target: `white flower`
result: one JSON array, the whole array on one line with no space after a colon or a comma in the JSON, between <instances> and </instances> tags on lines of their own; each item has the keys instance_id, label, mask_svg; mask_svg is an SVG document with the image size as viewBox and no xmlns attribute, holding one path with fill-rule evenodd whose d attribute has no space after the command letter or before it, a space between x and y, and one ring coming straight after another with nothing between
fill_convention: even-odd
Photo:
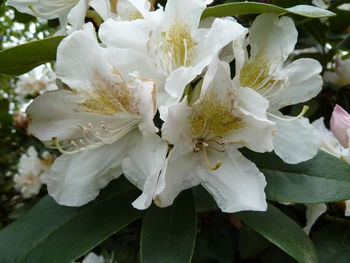
<instances>
[{"instance_id":1,"label":"white flower","mask_svg":"<svg viewBox=\"0 0 350 263\"><path fill-rule=\"evenodd\" d=\"M242 210L266 210L266 203L264 189L266 183L263 175L254 164L243 156L237 149L244 146L258 152L264 152L273 150L272 140L275 124L266 118L266 111L269 102L250 88L233 87L230 77L230 70L227 62L219 62L216 58L209 66L208 72L205 76L200 97L195 103L189 104L186 98L180 103L169 108L169 112L162 129L162 136L174 145L167 159L167 165L162 171L155 197L156 204L162 207L172 205L174 198L183 190L201 184L212 194L220 208L225 212L234 212Z\"/></svg>"},{"instance_id":2,"label":"white flower","mask_svg":"<svg viewBox=\"0 0 350 263\"><path fill-rule=\"evenodd\" d=\"M40 77L34 72L32 72L21 76L16 84L15 93L17 94L16 99L21 102L25 102L26 97L30 96L35 97L47 91L58 89L55 83L55 77L53 73L49 76L44 76Z\"/></svg>"},{"instance_id":3,"label":"white flower","mask_svg":"<svg viewBox=\"0 0 350 263\"><path fill-rule=\"evenodd\" d=\"M350 59L344 59L344 60L339 57L338 56L335 60L335 70L334 72L326 71L324 75L324 80L327 81L335 83L340 86L350 85Z\"/></svg>"},{"instance_id":4,"label":"white flower","mask_svg":"<svg viewBox=\"0 0 350 263\"><path fill-rule=\"evenodd\" d=\"M88 7L88 0L9 0L6 4L15 7L19 11L25 13L38 17L48 19L52 19L57 18L60 20L61 30L56 34L65 33L65 28L68 22L73 26L73 29L77 29L81 27L84 22L84 18Z\"/></svg>"},{"instance_id":5,"label":"white flower","mask_svg":"<svg viewBox=\"0 0 350 263\"><path fill-rule=\"evenodd\" d=\"M150 78L156 81L159 94L159 102L161 106L168 106L179 101L183 94L184 87L203 71L213 57L226 45L232 41L244 36L248 31L236 22L226 19L216 19L210 28L198 28L202 13L206 6L206 0L169 0L164 11L160 9L149 13L142 19L131 21L122 21L108 20L100 26L99 36L111 54L119 54L113 57L125 56L133 63L134 67L139 71L141 76ZM162 118L166 113L166 108L160 107Z\"/></svg>"},{"instance_id":6,"label":"white flower","mask_svg":"<svg viewBox=\"0 0 350 263\"><path fill-rule=\"evenodd\" d=\"M29 129L33 134L43 141L52 141L63 154L53 164L48 180L48 190L58 203L73 206L80 206L94 199L98 194L99 190L107 185L109 181L118 177L123 171L127 178L140 188L151 192L155 185L168 147L155 133L156 129L153 123L153 117L156 110L155 89L154 84L151 80L138 78L136 73L131 74L122 66L126 61L115 59L119 64L110 64L107 59L105 50L98 44L93 26L89 23L85 25L83 30L77 31L64 39L59 45L57 55L57 77L70 88L46 93L38 97L27 109L27 114L31 121ZM140 208L145 208L150 205L153 195L144 192L134 205ZM122 168L123 159L125 163Z\"/></svg>"},{"instance_id":7,"label":"white flower","mask_svg":"<svg viewBox=\"0 0 350 263\"><path fill-rule=\"evenodd\" d=\"M251 48L249 60L247 54L238 58L236 67L238 74L237 80L239 80L241 86L252 88L269 100L270 106L268 110L269 119L273 121L277 124L276 135L274 138L274 149L277 155L281 157L286 163L298 163L312 158L317 152L319 141L317 134L307 119L302 117L304 111L296 118L282 115L279 110L286 106L307 101L318 94L322 87L322 79L320 75L322 68L320 64L316 60L305 58L299 59L289 64L284 63L293 50L297 40L297 33L292 19L288 17L279 18L277 14L262 14L256 18L250 30L248 40ZM237 50L235 54L240 54Z\"/></svg>"},{"instance_id":8,"label":"white flower","mask_svg":"<svg viewBox=\"0 0 350 263\"><path fill-rule=\"evenodd\" d=\"M42 184L46 182L48 172L53 161L53 157L47 152L43 154L42 159L39 158L37 152L33 146L28 148L26 153L21 156L18 166L18 173L14 176L15 188L21 191L23 198L29 198L38 194L41 188Z\"/></svg>"},{"instance_id":9,"label":"white flower","mask_svg":"<svg viewBox=\"0 0 350 263\"><path fill-rule=\"evenodd\" d=\"M112 18L117 20L128 21L136 19L140 19L144 18L144 15L148 13L151 8L151 3L147 0L91 0L90 4L94 9L102 18L103 20L107 20L108 18Z\"/></svg>"}]
</instances>

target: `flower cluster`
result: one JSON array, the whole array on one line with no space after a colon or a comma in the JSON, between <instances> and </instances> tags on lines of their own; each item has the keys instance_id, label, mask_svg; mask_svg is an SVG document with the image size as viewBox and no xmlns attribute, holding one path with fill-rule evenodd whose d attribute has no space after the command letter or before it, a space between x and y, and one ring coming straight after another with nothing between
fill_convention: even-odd
<instances>
[{"instance_id":1,"label":"flower cluster","mask_svg":"<svg viewBox=\"0 0 350 263\"><path fill-rule=\"evenodd\" d=\"M18 173L14 175L15 188L21 192L23 198L29 198L34 196L38 194L42 186L47 180L50 168L54 160L53 156L49 152L44 152L40 159L35 148L32 146L28 148L26 153L21 155L18 166Z\"/></svg>"},{"instance_id":2,"label":"flower cluster","mask_svg":"<svg viewBox=\"0 0 350 263\"><path fill-rule=\"evenodd\" d=\"M59 204L80 206L94 199L107 183L123 174L143 192L133 204L138 209L146 209L152 202L161 207L170 206L181 191L200 184L212 195L223 212L234 212L244 210L267 210L264 190L266 183L264 176L253 163L242 155L238 148L246 147L260 153L273 151L286 162L294 164L310 159L316 154L320 144L318 133L304 116L306 106L298 116L284 116L280 110L286 106L304 102L317 95L322 88L321 66L316 60L304 58L290 63L287 59L292 52L297 41L297 31L291 18L270 14L263 14L257 17L249 30L231 18L200 19L206 4L204 0L169 0L165 8L153 9L148 1L125 0L113 1L92 0L88 1L52 1L46 0L27 5L34 14L68 15L68 20L75 11L85 13L89 4L105 21L99 26L98 37L93 25L89 22L65 38L58 47L56 69L57 78L65 84L59 90L48 92L36 98L26 111L30 121L29 131L41 140L56 147L62 154L53 164L47 182L49 192ZM235 73L231 70L229 62L235 62ZM8 1L16 6L17 1Z\"/></svg>"}]
</instances>

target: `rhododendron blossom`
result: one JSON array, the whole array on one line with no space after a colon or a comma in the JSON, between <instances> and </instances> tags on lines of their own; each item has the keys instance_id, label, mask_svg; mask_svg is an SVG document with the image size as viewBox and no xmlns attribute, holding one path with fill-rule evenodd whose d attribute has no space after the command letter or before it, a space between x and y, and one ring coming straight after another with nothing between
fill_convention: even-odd
<instances>
[{"instance_id":1,"label":"rhododendron blossom","mask_svg":"<svg viewBox=\"0 0 350 263\"><path fill-rule=\"evenodd\" d=\"M248 41L251 48L249 58L246 52L244 57L237 59L237 67L240 85L244 87L249 87L257 91L269 101L268 118L277 124L276 133L274 140L274 150L286 163L298 163L312 158L317 152L319 145L319 140L317 134L306 118L302 117L304 111L297 117L283 116L280 111L283 107L307 101L318 94L322 87L322 79L320 73L322 69L320 63L316 60L305 58L299 59L289 64L284 64L288 56L292 52L297 41L297 32L294 24L291 18L285 17L280 18L274 14L262 14L255 19L249 33Z\"/></svg>"},{"instance_id":2,"label":"rhododendron blossom","mask_svg":"<svg viewBox=\"0 0 350 263\"><path fill-rule=\"evenodd\" d=\"M57 61L57 77L70 88L49 92L35 99L33 103L27 108L27 113L31 121L29 128L32 133L43 141L50 142L64 154L58 158L53 165L48 180L48 192L61 204L76 206L82 205L96 197L100 189L107 185L109 181L120 176L122 172L141 189L146 189L151 192L155 186L161 166L165 157L167 147L155 133L157 129L153 123L153 118L156 108L156 90L152 80L138 78L137 73L125 72L122 63L113 65L108 62L103 48L98 44L92 24L86 24L83 30L75 32L63 40L58 48ZM153 196L142 195L135 204L138 208L145 208L150 205ZM136 171L128 168L129 163L143 164L150 161L149 170ZM124 158L129 158L123 170L122 165ZM140 156L134 152L144 154Z\"/></svg>"},{"instance_id":3,"label":"rhododendron blossom","mask_svg":"<svg viewBox=\"0 0 350 263\"><path fill-rule=\"evenodd\" d=\"M266 204L264 190L266 183L263 175L252 162L242 156L238 149L245 146L255 151L262 152L271 151L273 148L272 141L275 124L267 119L266 112L268 101L251 89L232 85L228 63L213 60L204 79L200 97L195 103L189 104L186 98L180 103L169 108L169 112L162 130L163 137L174 145L167 159L167 165L162 171L157 189L155 201L158 206L166 206L171 205L175 197L184 189L201 184L212 194L220 208L225 212L234 212L242 210L266 210Z\"/></svg>"}]
</instances>

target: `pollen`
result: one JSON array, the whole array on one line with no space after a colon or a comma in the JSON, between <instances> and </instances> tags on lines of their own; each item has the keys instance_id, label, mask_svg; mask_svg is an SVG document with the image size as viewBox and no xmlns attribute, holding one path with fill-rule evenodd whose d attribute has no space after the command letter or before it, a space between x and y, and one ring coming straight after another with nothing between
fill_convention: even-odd
<instances>
[{"instance_id":1,"label":"pollen","mask_svg":"<svg viewBox=\"0 0 350 263\"><path fill-rule=\"evenodd\" d=\"M192 38L189 26L184 23L180 21L175 22L167 31L162 33L163 40L162 43L162 49L165 54L172 54L172 59L173 67L176 68L183 66L187 66L191 64L192 59L193 55L193 49L197 44Z\"/></svg>"},{"instance_id":2,"label":"pollen","mask_svg":"<svg viewBox=\"0 0 350 263\"><path fill-rule=\"evenodd\" d=\"M280 80L272 75L275 71L273 67L263 55L259 54L253 60L246 63L241 70L240 75L240 82L243 87L249 87L254 89L258 91L262 91L268 89L277 88L284 84L284 80Z\"/></svg>"},{"instance_id":3,"label":"pollen","mask_svg":"<svg viewBox=\"0 0 350 263\"><path fill-rule=\"evenodd\" d=\"M232 130L242 128L244 124L241 119L233 114L230 109L230 105L222 101L213 93L202 100L199 104L193 105L193 110L192 114L188 117L189 125L190 130L193 135L197 137L205 137L208 133L213 135L220 136Z\"/></svg>"},{"instance_id":4,"label":"pollen","mask_svg":"<svg viewBox=\"0 0 350 263\"><path fill-rule=\"evenodd\" d=\"M127 86L126 82L122 78L119 82L115 82L106 79L96 72L92 84L92 90L88 91L86 95L87 99L86 99L81 103L79 105L83 110L87 112L103 114L108 115L112 115L116 113L123 112L128 112L132 114L138 114L135 104L133 100L133 95L131 90ZM121 75L116 72L116 74L121 77Z\"/></svg>"}]
</instances>

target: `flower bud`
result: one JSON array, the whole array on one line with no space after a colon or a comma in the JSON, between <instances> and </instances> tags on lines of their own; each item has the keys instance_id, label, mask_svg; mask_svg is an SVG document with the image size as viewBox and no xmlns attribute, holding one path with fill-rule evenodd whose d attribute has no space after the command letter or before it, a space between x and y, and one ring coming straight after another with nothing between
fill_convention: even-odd
<instances>
[{"instance_id":1,"label":"flower bud","mask_svg":"<svg viewBox=\"0 0 350 263\"><path fill-rule=\"evenodd\" d=\"M350 117L349 113L344 110L343 108L338 105L337 104L334 108L331 118L330 124L331 128L331 130L340 143L343 147L348 148L348 142L349 140L347 130L350 129Z\"/></svg>"}]
</instances>

